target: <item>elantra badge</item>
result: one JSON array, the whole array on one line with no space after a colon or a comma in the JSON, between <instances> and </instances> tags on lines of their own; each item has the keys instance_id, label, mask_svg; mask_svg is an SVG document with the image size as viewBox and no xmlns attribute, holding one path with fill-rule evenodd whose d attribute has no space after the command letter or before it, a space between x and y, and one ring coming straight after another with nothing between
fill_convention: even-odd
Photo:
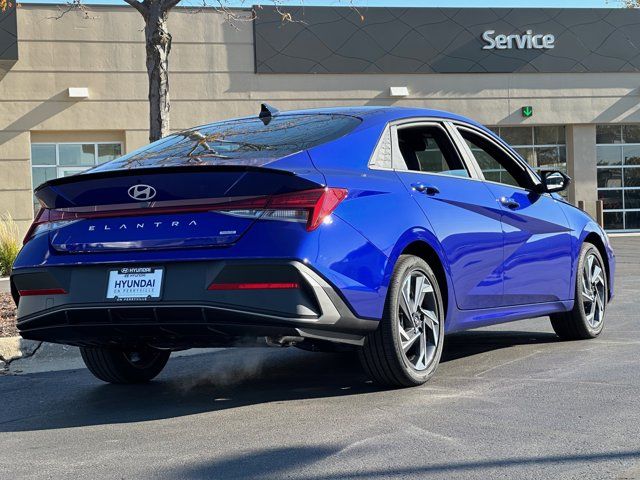
<instances>
[{"instance_id":1,"label":"elantra badge","mask_svg":"<svg viewBox=\"0 0 640 480\"><path fill-rule=\"evenodd\" d=\"M156 196L156 191L154 187L147 185L143 184L139 184L133 186L128 189L128 194L132 199L140 201L148 201L152 199Z\"/></svg>"}]
</instances>

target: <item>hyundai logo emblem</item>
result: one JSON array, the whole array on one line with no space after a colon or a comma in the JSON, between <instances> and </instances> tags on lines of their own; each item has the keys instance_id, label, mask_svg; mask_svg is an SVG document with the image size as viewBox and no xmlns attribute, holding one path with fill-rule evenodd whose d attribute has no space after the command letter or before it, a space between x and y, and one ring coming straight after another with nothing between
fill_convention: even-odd
<instances>
[{"instance_id":1,"label":"hyundai logo emblem","mask_svg":"<svg viewBox=\"0 0 640 480\"><path fill-rule=\"evenodd\" d=\"M132 199L140 201L148 201L152 199L156 196L156 189L151 186L143 184L139 184L133 186L128 189L128 194Z\"/></svg>"}]
</instances>

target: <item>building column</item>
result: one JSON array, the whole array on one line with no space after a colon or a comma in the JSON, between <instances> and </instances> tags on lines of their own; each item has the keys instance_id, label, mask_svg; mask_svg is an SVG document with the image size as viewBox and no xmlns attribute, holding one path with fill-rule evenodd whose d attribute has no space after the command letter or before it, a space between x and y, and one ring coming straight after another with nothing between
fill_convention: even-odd
<instances>
[{"instance_id":1,"label":"building column","mask_svg":"<svg viewBox=\"0 0 640 480\"><path fill-rule=\"evenodd\" d=\"M597 188L596 130L596 125L570 125L566 127L567 143L567 173L572 179L568 194L569 201L577 206L579 201L584 202L584 210L595 218L596 214Z\"/></svg>"},{"instance_id":2,"label":"building column","mask_svg":"<svg viewBox=\"0 0 640 480\"><path fill-rule=\"evenodd\" d=\"M31 168L30 135L28 131L1 130L0 135L0 215L8 213L17 224L21 235L27 232L33 218L33 199Z\"/></svg>"}]
</instances>

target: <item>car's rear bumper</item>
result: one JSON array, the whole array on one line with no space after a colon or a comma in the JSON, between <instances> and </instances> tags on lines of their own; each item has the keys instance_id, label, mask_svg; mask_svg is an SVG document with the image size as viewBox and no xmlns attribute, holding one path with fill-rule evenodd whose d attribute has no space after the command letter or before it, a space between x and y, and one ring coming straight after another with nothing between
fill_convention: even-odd
<instances>
[{"instance_id":1,"label":"car's rear bumper","mask_svg":"<svg viewBox=\"0 0 640 480\"><path fill-rule=\"evenodd\" d=\"M248 338L294 336L356 344L361 344L365 335L377 327L378 321L356 317L337 290L316 272L300 261L229 261L179 262L148 266L162 266L164 271L161 299L152 301L115 301L106 299L108 276L114 265L99 265L16 269L11 279L14 295L20 291L59 290L67 293L20 296L18 308L18 328L23 338L75 345L133 345L148 344L166 348L183 348L234 344ZM207 290L212 283L239 283L244 282L295 283L299 288L238 290Z\"/></svg>"}]
</instances>

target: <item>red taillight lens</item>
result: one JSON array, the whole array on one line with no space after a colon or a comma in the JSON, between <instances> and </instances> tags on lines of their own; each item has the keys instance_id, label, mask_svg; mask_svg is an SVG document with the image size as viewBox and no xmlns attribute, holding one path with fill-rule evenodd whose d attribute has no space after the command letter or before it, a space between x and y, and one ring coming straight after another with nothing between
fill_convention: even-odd
<instances>
[{"instance_id":1,"label":"red taillight lens","mask_svg":"<svg viewBox=\"0 0 640 480\"><path fill-rule=\"evenodd\" d=\"M48 222L49 209L40 208L40 209L36 215L33 222L29 228L23 240L23 244L26 244L35 234L39 226Z\"/></svg>"},{"instance_id":2,"label":"red taillight lens","mask_svg":"<svg viewBox=\"0 0 640 480\"><path fill-rule=\"evenodd\" d=\"M87 216L80 213L77 213L51 209L41 208L36 215L32 224L24 237L23 244L26 244L29 240L43 229L50 228L55 225L60 226L73 222L86 217Z\"/></svg>"},{"instance_id":3,"label":"red taillight lens","mask_svg":"<svg viewBox=\"0 0 640 480\"><path fill-rule=\"evenodd\" d=\"M319 227L322 223L336 208L347 196L348 192L346 189L338 188L326 188L320 189L309 190L274 196L269 204L268 208L278 210L278 209L291 210L306 210L309 212L307 222L307 230L312 231Z\"/></svg>"},{"instance_id":4,"label":"red taillight lens","mask_svg":"<svg viewBox=\"0 0 640 480\"><path fill-rule=\"evenodd\" d=\"M68 294L65 290L61 288L53 288L49 289L37 289L19 290L19 296L28 296L47 295Z\"/></svg>"}]
</instances>

